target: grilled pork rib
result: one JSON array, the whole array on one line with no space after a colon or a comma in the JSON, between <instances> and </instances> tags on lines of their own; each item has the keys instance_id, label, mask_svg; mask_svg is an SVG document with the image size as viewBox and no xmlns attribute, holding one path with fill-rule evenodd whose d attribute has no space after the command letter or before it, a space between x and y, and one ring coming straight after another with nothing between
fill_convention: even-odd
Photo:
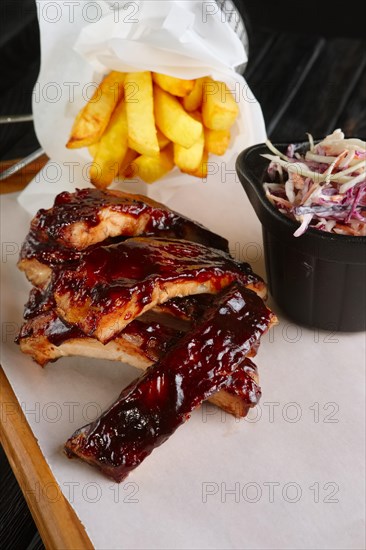
<instances>
[{"instance_id":1,"label":"grilled pork rib","mask_svg":"<svg viewBox=\"0 0 366 550\"><path fill-rule=\"evenodd\" d=\"M64 192L57 196L53 207L47 210L41 209L31 222L31 227L22 247L18 266L34 285L42 287L49 281L53 269L69 266L80 260L83 251L100 243L107 244L116 239L142 235L181 239L199 243L228 252L228 241L197 223L171 210L165 206L147 197L125 193L114 190L83 189L72 193Z\"/></svg>"},{"instance_id":2,"label":"grilled pork rib","mask_svg":"<svg viewBox=\"0 0 366 550\"><path fill-rule=\"evenodd\" d=\"M237 284L232 284L215 298L198 325L168 351L163 358L125 389L114 404L94 422L78 430L65 444L65 450L70 457L76 456L99 468L107 475L120 482L156 448L166 441L182 423L190 417L191 412L205 400L224 386L228 377L232 375L253 346L268 329L275 318L255 293Z\"/></svg>"},{"instance_id":3,"label":"grilled pork rib","mask_svg":"<svg viewBox=\"0 0 366 550\"><path fill-rule=\"evenodd\" d=\"M266 296L266 287L262 279L253 273L249 265L236 262L229 256L227 240L149 198L115 191L86 189L58 195L52 208L39 211L31 223L31 228L23 245L18 266L34 285L24 312L25 321L18 338L19 347L42 365L64 355L77 355L122 361L147 371L123 391L114 405L95 422L77 431L65 445L66 452L97 466L116 481L120 481L184 422L194 408L207 399L236 416L245 416L260 398L257 369L248 357L255 355L261 335L277 320L260 298Z\"/></svg>"},{"instance_id":4,"label":"grilled pork rib","mask_svg":"<svg viewBox=\"0 0 366 550\"><path fill-rule=\"evenodd\" d=\"M48 210L40 210L32 221L31 229L37 236L39 241L55 241L60 245L80 250L111 237L121 236L160 236L170 238L177 238L199 243L228 252L228 241L199 224L171 210L164 205L144 196L130 194L115 190L102 190L87 188L71 193L65 192L58 195L52 208Z\"/></svg>"},{"instance_id":5,"label":"grilled pork rib","mask_svg":"<svg viewBox=\"0 0 366 550\"><path fill-rule=\"evenodd\" d=\"M69 323L77 325L86 334L106 343L118 334L130 321L148 310L173 298L205 293L215 294L235 280L239 281L248 287L255 289L261 295L265 294L266 288L262 280L254 274L248 264L240 264L231 259L227 254L196 243L178 240L143 238L132 238L116 245L101 246L84 255L76 269L63 270L55 275L51 286L58 314Z\"/></svg>"},{"instance_id":6,"label":"grilled pork rib","mask_svg":"<svg viewBox=\"0 0 366 550\"><path fill-rule=\"evenodd\" d=\"M88 337L77 327L68 325L59 318L54 310L52 310L34 317L24 323L21 329L17 340L22 352L29 355L41 366L65 356L80 356L119 361L144 370L163 357L164 353L182 337L184 333L160 322L154 321L134 320L115 338L105 345L95 339ZM245 416L250 408L258 403L261 393L258 383L258 375L256 367L248 358L243 362L228 380L225 389L212 396L209 400L231 414L240 417Z\"/></svg>"}]
</instances>

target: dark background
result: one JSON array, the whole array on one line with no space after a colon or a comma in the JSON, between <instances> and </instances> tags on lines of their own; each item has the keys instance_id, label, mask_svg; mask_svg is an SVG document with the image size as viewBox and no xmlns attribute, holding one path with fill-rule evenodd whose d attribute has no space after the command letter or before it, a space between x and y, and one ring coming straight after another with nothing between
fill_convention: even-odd
<instances>
[{"instance_id":1,"label":"dark background","mask_svg":"<svg viewBox=\"0 0 366 550\"><path fill-rule=\"evenodd\" d=\"M262 106L269 136L274 140L286 140L303 139L305 131L309 131L318 137L340 125L349 133L365 136L364 106L366 102L365 59L365 25L366 19L365 2L344 3L341 7L335 2L263 2L256 0L237 1L236 5L244 17L249 36L249 62L245 75L255 95ZM40 57L39 34L34 0L0 0L0 19L1 23L0 42L1 75L0 84L0 115L31 113L32 90L38 74ZM26 156L38 147L32 123L19 123L10 125L0 125L0 160Z\"/></svg>"},{"instance_id":2,"label":"dark background","mask_svg":"<svg viewBox=\"0 0 366 550\"><path fill-rule=\"evenodd\" d=\"M254 0L236 3L246 22L249 38L249 61L244 75L262 107L269 137L274 141L302 141L309 130L318 139L340 126L348 136L355 136L366 139L366 69L365 12L364 3L356 2L345 4L340 8L338 3L328 2L262 2ZM0 116L31 113L32 90L38 74L40 56L38 24L33 0L0 0L0 52L1 68L0 91ZM22 550L42 549L43 545L25 502L3 452L0 447L0 517L1 524L0 539L3 549ZM0 125L0 159L22 158L39 148L32 122Z\"/></svg>"}]
</instances>

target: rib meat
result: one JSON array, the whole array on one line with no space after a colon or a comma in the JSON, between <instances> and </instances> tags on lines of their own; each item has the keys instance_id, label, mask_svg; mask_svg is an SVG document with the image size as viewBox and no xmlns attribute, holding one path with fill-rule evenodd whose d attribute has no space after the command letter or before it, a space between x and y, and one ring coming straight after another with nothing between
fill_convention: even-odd
<instances>
[{"instance_id":1,"label":"rib meat","mask_svg":"<svg viewBox=\"0 0 366 550\"><path fill-rule=\"evenodd\" d=\"M78 355L82 356L121 361L142 369L146 368L158 360L174 342L175 342L184 334L179 331L157 322L151 322L147 323L137 320L132 321L116 338L105 344L87 336L76 326L68 325L60 319L55 311L52 310L41 314L25 322L20 331L17 341L22 351L31 356L36 362L42 366L61 357Z\"/></svg>"},{"instance_id":2,"label":"rib meat","mask_svg":"<svg viewBox=\"0 0 366 550\"><path fill-rule=\"evenodd\" d=\"M41 209L32 221L31 229L37 236L40 241L55 241L63 246L81 250L110 237L122 236L138 236L143 234L147 236L161 236L182 239L200 243L210 247L228 251L228 241L199 224L147 197L114 190L101 190L88 188L71 193L65 192L58 195L52 208L47 210Z\"/></svg>"},{"instance_id":3,"label":"rib meat","mask_svg":"<svg viewBox=\"0 0 366 550\"><path fill-rule=\"evenodd\" d=\"M163 357L167 350L183 336L183 332L157 322L134 320L115 338L105 345L95 339L88 337L77 327L65 324L57 315L55 311L48 311L37 316L24 323L21 329L17 340L22 352L29 355L41 366L65 356L80 356L119 361L144 370ZM227 381L226 388L212 396L209 400L231 414L240 417L245 416L250 408L258 403L261 393L258 383L258 376L256 367L248 358L243 363Z\"/></svg>"},{"instance_id":4,"label":"rib meat","mask_svg":"<svg viewBox=\"0 0 366 550\"><path fill-rule=\"evenodd\" d=\"M202 245L185 241L145 238L132 238L116 245L99 247L84 255L76 269L64 270L55 274L51 287L59 316L82 329L85 334L92 336L105 343L120 333L129 322L146 311L173 298L205 293L215 294L235 280L253 289L262 296L267 292L264 282L254 274L248 264L239 264L223 252L208 248Z\"/></svg>"},{"instance_id":5,"label":"rib meat","mask_svg":"<svg viewBox=\"0 0 366 550\"><path fill-rule=\"evenodd\" d=\"M253 345L270 326L275 317L255 293L237 284L232 284L216 297L198 325L167 352L163 358L125 389L114 404L94 422L80 429L66 442L65 449L69 457L76 456L99 468L107 475L120 482L156 448L167 440L181 424L189 418L192 411L206 399L223 387L227 379L241 363Z\"/></svg>"},{"instance_id":6,"label":"rib meat","mask_svg":"<svg viewBox=\"0 0 366 550\"><path fill-rule=\"evenodd\" d=\"M202 294L200 295L187 296L182 298L174 298L156 307L155 310L178 319L185 321L197 321L204 312L207 307L212 303L212 296L209 294Z\"/></svg>"},{"instance_id":7,"label":"rib meat","mask_svg":"<svg viewBox=\"0 0 366 550\"><path fill-rule=\"evenodd\" d=\"M24 272L32 284L41 287L45 286L49 280L53 269L70 266L79 261L84 251L102 243L106 245L114 241L133 236L154 236L181 239L199 243L228 252L228 241L195 222L146 197L115 191L92 189L83 189L72 193L64 192L57 196L53 207L47 210L41 209L31 222L31 227L22 247L18 264L19 269Z\"/></svg>"},{"instance_id":8,"label":"rib meat","mask_svg":"<svg viewBox=\"0 0 366 550\"><path fill-rule=\"evenodd\" d=\"M84 250L80 250L63 246L57 242L52 240L41 240L39 234L31 229L26 238L22 246L19 260L17 265L20 270L24 272L28 280L34 285L41 288L45 287L50 280L53 270L71 268L76 265L81 260L83 253L88 252L101 245L98 243L92 245ZM115 238L108 238L103 241L103 245L113 244L124 241L124 237L117 237Z\"/></svg>"}]
</instances>

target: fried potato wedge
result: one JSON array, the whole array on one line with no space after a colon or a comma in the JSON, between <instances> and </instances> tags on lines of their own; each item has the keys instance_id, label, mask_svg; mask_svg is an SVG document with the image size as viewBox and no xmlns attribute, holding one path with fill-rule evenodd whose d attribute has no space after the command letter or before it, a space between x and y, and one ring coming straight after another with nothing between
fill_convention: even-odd
<instances>
[{"instance_id":1,"label":"fried potato wedge","mask_svg":"<svg viewBox=\"0 0 366 550\"><path fill-rule=\"evenodd\" d=\"M160 150L164 149L171 141L158 129L157 130L157 137L159 145Z\"/></svg>"},{"instance_id":2,"label":"fried potato wedge","mask_svg":"<svg viewBox=\"0 0 366 550\"><path fill-rule=\"evenodd\" d=\"M99 188L105 188L109 186L120 171L120 166L126 154L128 147L128 134L126 110L126 104L123 98L114 111L111 118L108 126L100 141L92 164L90 170L90 179L92 184Z\"/></svg>"},{"instance_id":3,"label":"fried potato wedge","mask_svg":"<svg viewBox=\"0 0 366 550\"><path fill-rule=\"evenodd\" d=\"M204 130L203 128L200 136L196 143L194 143L191 147L187 148L175 143L174 146L174 162L178 168L179 168L184 172L193 172L198 169L202 161L205 143L204 134ZM196 111L191 113L191 115L196 121L202 122L202 117L200 112Z\"/></svg>"},{"instance_id":4,"label":"fried potato wedge","mask_svg":"<svg viewBox=\"0 0 366 550\"><path fill-rule=\"evenodd\" d=\"M151 73L150 71L127 73L125 80L125 96L127 115L129 144L130 148L135 150L142 155L156 155L160 152L158 141L154 117L153 94L153 89Z\"/></svg>"},{"instance_id":5,"label":"fried potato wedge","mask_svg":"<svg viewBox=\"0 0 366 550\"><path fill-rule=\"evenodd\" d=\"M220 156L224 154L228 148L230 141L230 130L212 130L205 127L204 132L205 148L207 152Z\"/></svg>"},{"instance_id":6,"label":"fried potato wedge","mask_svg":"<svg viewBox=\"0 0 366 550\"><path fill-rule=\"evenodd\" d=\"M124 87L125 73L111 71L102 81L97 88L93 96L79 113L76 118L72 128L70 137L66 145L69 149L85 147L89 146L99 141L103 134L108 124L114 109L123 95L124 91Z\"/></svg>"},{"instance_id":7,"label":"fried potato wedge","mask_svg":"<svg viewBox=\"0 0 366 550\"><path fill-rule=\"evenodd\" d=\"M208 155L207 151L204 151L202 157L201 161L197 169L193 171L181 170L181 171L190 175L201 179L205 179L207 177L208 173Z\"/></svg>"},{"instance_id":8,"label":"fried potato wedge","mask_svg":"<svg viewBox=\"0 0 366 550\"><path fill-rule=\"evenodd\" d=\"M126 170L133 161L139 156L137 152L132 149L128 148L127 152L126 152L125 156L120 164L119 169L119 173L118 175L123 178L128 176L125 176L125 172Z\"/></svg>"},{"instance_id":9,"label":"fried potato wedge","mask_svg":"<svg viewBox=\"0 0 366 550\"><path fill-rule=\"evenodd\" d=\"M157 155L153 157L145 155L142 155L138 157L129 165L125 171L125 177L130 178L137 177L137 176L147 183L152 183L167 174L174 167L173 148L172 144L170 144Z\"/></svg>"},{"instance_id":10,"label":"fried potato wedge","mask_svg":"<svg viewBox=\"0 0 366 550\"><path fill-rule=\"evenodd\" d=\"M206 79L203 89L202 114L204 125L208 128L214 130L229 130L235 121L239 112L239 108L230 90L224 82L215 81L211 79Z\"/></svg>"},{"instance_id":11,"label":"fried potato wedge","mask_svg":"<svg viewBox=\"0 0 366 550\"><path fill-rule=\"evenodd\" d=\"M159 87L173 95L180 97L183 97L190 93L193 89L195 84L195 80L187 80L174 77L158 73L153 72L152 74L153 80Z\"/></svg>"},{"instance_id":12,"label":"fried potato wedge","mask_svg":"<svg viewBox=\"0 0 366 550\"><path fill-rule=\"evenodd\" d=\"M193 112L200 108L202 104L203 92L203 87L206 77L202 77L197 79L196 80L193 88L190 93L183 98L183 105L185 110L189 112Z\"/></svg>"},{"instance_id":13,"label":"fried potato wedge","mask_svg":"<svg viewBox=\"0 0 366 550\"><path fill-rule=\"evenodd\" d=\"M76 120L67 147L87 146L94 161L90 170L91 181L96 187L103 188L108 187L115 177L130 178L137 175L143 180L150 183L162 177L175 166L185 173L204 179L208 173L208 154L223 155L230 145L230 129L239 112L239 108L227 85L206 76L193 80L187 80L149 71L122 73L113 70L101 83L92 99L79 114ZM124 93L124 105L120 103Z\"/></svg>"},{"instance_id":14,"label":"fried potato wedge","mask_svg":"<svg viewBox=\"0 0 366 550\"><path fill-rule=\"evenodd\" d=\"M97 152L99 144L99 142L98 142L94 144L93 144L88 147L88 150L91 156L94 158Z\"/></svg>"},{"instance_id":15,"label":"fried potato wedge","mask_svg":"<svg viewBox=\"0 0 366 550\"><path fill-rule=\"evenodd\" d=\"M173 142L185 147L190 147L197 142L201 135L202 131L202 124L187 113L176 97L166 92L157 86L154 86L154 100L155 118L157 126L163 134L169 138Z\"/></svg>"},{"instance_id":16,"label":"fried potato wedge","mask_svg":"<svg viewBox=\"0 0 366 550\"><path fill-rule=\"evenodd\" d=\"M199 139L194 145L189 148L185 148L178 144L174 144L174 162L176 166L185 172L189 172L194 171L199 168L200 163L201 163L204 150L204 136L203 131Z\"/></svg>"}]
</instances>

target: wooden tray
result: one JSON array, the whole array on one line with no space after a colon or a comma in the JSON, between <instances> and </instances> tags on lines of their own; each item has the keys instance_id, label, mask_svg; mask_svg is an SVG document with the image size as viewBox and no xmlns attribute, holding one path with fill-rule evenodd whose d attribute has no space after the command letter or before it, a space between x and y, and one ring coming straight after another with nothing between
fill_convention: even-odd
<instances>
[{"instance_id":1,"label":"wooden tray","mask_svg":"<svg viewBox=\"0 0 366 550\"><path fill-rule=\"evenodd\" d=\"M8 380L2 368L0 366L0 440L16 478L21 488L43 541L47 549L92 549L93 547L79 519L70 505L63 495L50 469L45 460ZM21 190L48 161L45 155L5 181L0 182L0 193L7 193ZM52 500L52 496L47 497L47 492L41 489L53 487L60 497ZM17 161L0 163L0 173Z\"/></svg>"}]
</instances>

